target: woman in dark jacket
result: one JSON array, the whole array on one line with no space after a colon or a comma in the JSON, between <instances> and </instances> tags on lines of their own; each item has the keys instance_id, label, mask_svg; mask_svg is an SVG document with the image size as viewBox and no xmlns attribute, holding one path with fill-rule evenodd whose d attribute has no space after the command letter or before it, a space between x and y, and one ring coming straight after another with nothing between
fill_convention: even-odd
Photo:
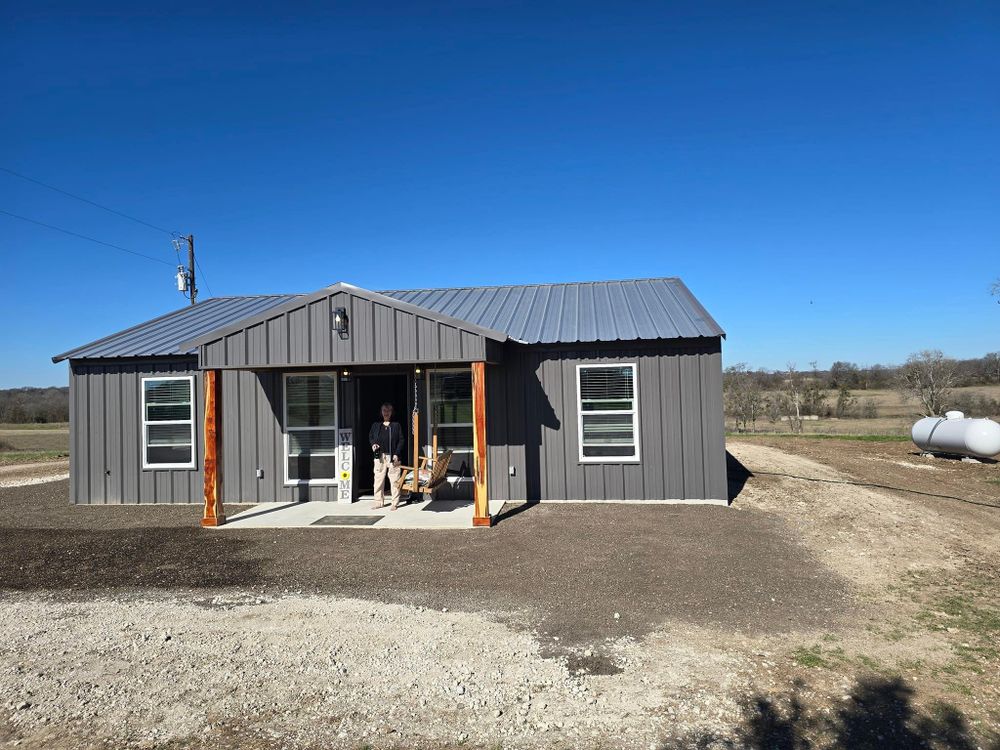
<instances>
[{"instance_id":1,"label":"woman in dark jacket","mask_svg":"<svg viewBox=\"0 0 1000 750\"><path fill-rule=\"evenodd\" d=\"M400 457L403 453L404 442L402 427L398 422L392 421L393 407L391 403L383 403L381 407L382 420L372 423L369 434L369 439L374 455L374 509L384 507L384 485L387 475L390 483L392 510L398 507L400 496Z\"/></svg>"}]
</instances>

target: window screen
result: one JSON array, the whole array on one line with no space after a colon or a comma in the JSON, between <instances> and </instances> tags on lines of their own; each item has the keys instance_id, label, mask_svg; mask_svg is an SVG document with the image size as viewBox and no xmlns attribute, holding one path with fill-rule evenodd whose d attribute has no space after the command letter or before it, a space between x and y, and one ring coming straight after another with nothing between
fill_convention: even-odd
<instances>
[{"instance_id":1,"label":"window screen","mask_svg":"<svg viewBox=\"0 0 1000 750\"><path fill-rule=\"evenodd\" d=\"M579 366L578 371L580 457L582 461L637 460L639 455L636 423L635 364L609 366L603 365Z\"/></svg>"},{"instance_id":2,"label":"window screen","mask_svg":"<svg viewBox=\"0 0 1000 750\"><path fill-rule=\"evenodd\" d=\"M143 465L147 468L194 468L193 380L191 376L161 378L146 378L142 379L143 423Z\"/></svg>"},{"instance_id":3,"label":"window screen","mask_svg":"<svg viewBox=\"0 0 1000 750\"><path fill-rule=\"evenodd\" d=\"M336 396L336 376L332 374L312 374L308 375L289 375L285 377L286 477L289 483L334 483L337 477Z\"/></svg>"},{"instance_id":4,"label":"window screen","mask_svg":"<svg viewBox=\"0 0 1000 750\"><path fill-rule=\"evenodd\" d=\"M449 467L449 474L470 477L473 473L473 428L472 405L472 378L470 370L456 371L431 371L429 377L429 404L432 435L436 434L438 439L438 451L452 450L453 454Z\"/></svg>"}]
</instances>

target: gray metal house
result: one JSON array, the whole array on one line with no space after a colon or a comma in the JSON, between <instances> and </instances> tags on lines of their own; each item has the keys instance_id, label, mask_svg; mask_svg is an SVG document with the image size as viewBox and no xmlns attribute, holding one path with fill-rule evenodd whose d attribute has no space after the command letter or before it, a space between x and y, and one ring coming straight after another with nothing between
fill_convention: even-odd
<instances>
[{"instance_id":1,"label":"gray metal house","mask_svg":"<svg viewBox=\"0 0 1000 750\"><path fill-rule=\"evenodd\" d=\"M487 500L727 502L720 347L724 332L678 278L623 281L371 292L342 282L309 294L212 298L53 357L70 362L71 500L75 503L205 503L205 526L224 522L223 504L323 499L351 502L372 490L372 458L366 431L384 400L395 404L401 423L419 415L419 446L408 440L407 453L453 450L448 477L440 496L474 500L474 525L490 525Z\"/></svg>"}]
</instances>

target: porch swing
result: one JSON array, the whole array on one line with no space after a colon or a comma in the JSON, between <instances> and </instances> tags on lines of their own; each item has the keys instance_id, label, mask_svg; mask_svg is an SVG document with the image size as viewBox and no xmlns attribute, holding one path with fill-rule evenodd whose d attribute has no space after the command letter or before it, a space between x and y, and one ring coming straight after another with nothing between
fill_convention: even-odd
<instances>
[{"instance_id":1,"label":"porch swing","mask_svg":"<svg viewBox=\"0 0 1000 750\"><path fill-rule=\"evenodd\" d=\"M413 454L413 466L401 465L400 490L411 494L421 494L432 500L435 492L445 482L453 451L447 450L438 455L436 433L432 435L431 456L420 456L419 410L416 406L416 383L414 383L414 409L411 415Z\"/></svg>"}]
</instances>

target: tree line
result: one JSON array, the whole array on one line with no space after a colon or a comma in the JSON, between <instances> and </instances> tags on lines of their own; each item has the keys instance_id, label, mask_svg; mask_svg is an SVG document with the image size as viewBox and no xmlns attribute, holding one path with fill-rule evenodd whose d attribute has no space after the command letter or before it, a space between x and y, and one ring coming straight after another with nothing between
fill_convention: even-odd
<instances>
[{"instance_id":1,"label":"tree line","mask_svg":"<svg viewBox=\"0 0 1000 750\"><path fill-rule=\"evenodd\" d=\"M862 366L846 361L837 361L827 370L819 370L813 362L809 371L799 371L793 363L782 370L750 370L744 362L725 368L723 380L726 415L735 420L737 431L755 431L759 421L787 422L791 432L801 432L803 420L811 417L873 418L878 416L878 405L874 398L864 396L864 391L892 389L900 393L905 401L914 403L914 413L926 416L940 415L949 409L958 409L979 416L1000 414L1000 401L985 395L954 391L962 387L1000 384L1000 352L993 352L979 358L959 360L946 357L940 350L925 350L909 356L904 364L896 366L879 365Z\"/></svg>"},{"instance_id":2,"label":"tree line","mask_svg":"<svg viewBox=\"0 0 1000 750\"><path fill-rule=\"evenodd\" d=\"M23 387L11 389L0 389L0 423L34 423L67 422L69 418L69 387L53 387L43 388Z\"/></svg>"}]
</instances>

